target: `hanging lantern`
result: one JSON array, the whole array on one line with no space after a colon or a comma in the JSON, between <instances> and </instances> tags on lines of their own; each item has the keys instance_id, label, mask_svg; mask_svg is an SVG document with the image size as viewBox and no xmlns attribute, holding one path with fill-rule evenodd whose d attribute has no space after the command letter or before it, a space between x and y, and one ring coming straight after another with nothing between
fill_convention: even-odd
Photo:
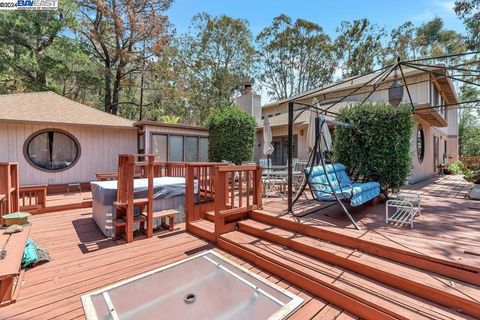
<instances>
[{"instance_id":1,"label":"hanging lantern","mask_svg":"<svg viewBox=\"0 0 480 320\"><path fill-rule=\"evenodd\" d=\"M388 94L389 102L391 105L398 106L401 102L403 98L404 93L403 86L401 86L399 81L396 78L393 80L391 85L388 90Z\"/></svg>"}]
</instances>

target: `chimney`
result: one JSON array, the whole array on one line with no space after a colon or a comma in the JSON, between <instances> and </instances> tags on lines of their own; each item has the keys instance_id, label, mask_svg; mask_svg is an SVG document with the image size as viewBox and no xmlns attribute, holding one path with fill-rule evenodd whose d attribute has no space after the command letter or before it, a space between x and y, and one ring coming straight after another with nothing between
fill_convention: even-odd
<instances>
[{"instance_id":1,"label":"chimney","mask_svg":"<svg viewBox=\"0 0 480 320\"><path fill-rule=\"evenodd\" d=\"M245 84L244 87L243 91L243 95L252 94L252 85L250 84Z\"/></svg>"},{"instance_id":2,"label":"chimney","mask_svg":"<svg viewBox=\"0 0 480 320\"><path fill-rule=\"evenodd\" d=\"M257 123L261 123L261 96L254 92L251 84L245 84L243 90L242 95L236 98L234 102L236 106L238 106L241 110L246 112L254 116L257 121Z\"/></svg>"}]
</instances>

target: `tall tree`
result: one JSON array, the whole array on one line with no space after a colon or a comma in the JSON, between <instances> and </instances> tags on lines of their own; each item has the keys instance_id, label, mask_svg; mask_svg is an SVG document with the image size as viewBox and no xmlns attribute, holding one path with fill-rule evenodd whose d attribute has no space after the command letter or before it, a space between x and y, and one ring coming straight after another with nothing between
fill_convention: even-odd
<instances>
[{"instance_id":1,"label":"tall tree","mask_svg":"<svg viewBox=\"0 0 480 320\"><path fill-rule=\"evenodd\" d=\"M462 52L465 50L465 45L461 35L455 31L444 28L444 21L439 17L434 18L418 27L415 27L412 22L407 22L391 31L389 40L385 50L385 55L384 64L390 64L395 61L398 56L403 60L407 60L446 55Z\"/></svg>"},{"instance_id":2,"label":"tall tree","mask_svg":"<svg viewBox=\"0 0 480 320\"><path fill-rule=\"evenodd\" d=\"M144 64L144 60L161 53L162 49L167 45L170 38L168 18L164 14L171 4L173 0L78 0L81 27L77 29L88 46L97 63L103 67L104 87L104 108L106 112L117 114L120 103L120 95L124 80L132 74L140 72Z\"/></svg>"},{"instance_id":3,"label":"tall tree","mask_svg":"<svg viewBox=\"0 0 480 320\"><path fill-rule=\"evenodd\" d=\"M350 22L343 21L337 31L339 34L335 42L335 46L338 56L341 60L341 69L343 77L353 76L370 72L374 70L377 65L381 63L383 52L382 43L382 39L385 33L383 29L370 23L369 19L361 19Z\"/></svg>"},{"instance_id":4,"label":"tall tree","mask_svg":"<svg viewBox=\"0 0 480 320\"><path fill-rule=\"evenodd\" d=\"M217 17L213 17L206 13L202 13L194 16L189 32L178 39L179 67L186 69L185 81L189 89L188 102L196 115L198 123L203 123L212 108L231 103L234 97L240 90L244 84L253 82L251 77L255 51L252 44L252 35L245 20L232 18L224 15Z\"/></svg>"},{"instance_id":5,"label":"tall tree","mask_svg":"<svg viewBox=\"0 0 480 320\"><path fill-rule=\"evenodd\" d=\"M463 40L460 34L452 30L445 29L443 19L439 17L435 17L435 18L419 27L416 33L416 41L419 48L420 55L424 57L433 56L447 55L449 54L463 52L465 48Z\"/></svg>"},{"instance_id":6,"label":"tall tree","mask_svg":"<svg viewBox=\"0 0 480 320\"><path fill-rule=\"evenodd\" d=\"M332 44L330 39L319 25L303 19L298 19L294 22L291 18L285 15L276 16L271 25L263 29L256 38L259 48L259 64L260 70L259 79L266 88L269 95L274 98L279 100L320 86L331 81L337 64L337 60L334 53Z\"/></svg>"},{"instance_id":7,"label":"tall tree","mask_svg":"<svg viewBox=\"0 0 480 320\"><path fill-rule=\"evenodd\" d=\"M61 37L46 51L45 60L50 59L50 63L51 67L47 70L46 74L48 81L49 89L69 98L95 107L103 107L97 102L99 101L98 88L102 86L102 78L99 72L99 68L92 62L87 50L78 40L65 37Z\"/></svg>"},{"instance_id":8,"label":"tall tree","mask_svg":"<svg viewBox=\"0 0 480 320\"><path fill-rule=\"evenodd\" d=\"M417 29L412 22L408 21L398 27L391 30L389 39L387 45L385 49L384 61L384 65L389 65L395 62L398 56L403 60L416 59L419 54L415 35Z\"/></svg>"},{"instance_id":9,"label":"tall tree","mask_svg":"<svg viewBox=\"0 0 480 320\"><path fill-rule=\"evenodd\" d=\"M478 103L468 103L463 105L463 108L459 110L459 153L463 156L480 156L480 108L478 108ZM461 101L471 101L480 99L480 90L471 86L462 86L460 92L460 97Z\"/></svg>"},{"instance_id":10,"label":"tall tree","mask_svg":"<svg viewBox=\"0 0 480 320\"><path fill-rule=\"evenodd\" d=\"M46 73L49 69L59 62L55 57L51 56L47 57L46 53L51 46L55 45L56 40L60 37L63 31L74 24L75 20L74 14L75 6L74 2L70 0L60 0L58 10L46 11L5 11L0 13L0 69L4 83L8 83L6 90L48 90L48 85Z\"/></svg>"},{"instance_id":11,"label":"tall tree","mask_svg":"<svg viewBox=\"0 0 480 320\"><path fill-rule=\"evenodd\" d=\"M467 40L470 49L476 50L480 50L480 0L460 0L455 2L455 11L460 18L464 23L468 33Z\"/></svg>"}]
</instances>

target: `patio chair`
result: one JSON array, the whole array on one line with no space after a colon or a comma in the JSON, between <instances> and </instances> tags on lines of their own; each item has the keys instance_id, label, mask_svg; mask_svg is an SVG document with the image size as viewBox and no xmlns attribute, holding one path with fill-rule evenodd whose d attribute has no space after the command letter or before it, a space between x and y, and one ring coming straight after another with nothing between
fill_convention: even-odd
<instances>
[{"instance_id":1,"label":"patio chair","mask_svg":"<svg viewBox=\"0 0 480 320\"><path fill-rule=\"evenodd\" d=\"M270 160L267 158L262 158L260 159L259 160L259 165L263 167L267 167L269 166L269 162L272 162L270 161L272 160L268 161Z\"/></svg>"}]
</instances>

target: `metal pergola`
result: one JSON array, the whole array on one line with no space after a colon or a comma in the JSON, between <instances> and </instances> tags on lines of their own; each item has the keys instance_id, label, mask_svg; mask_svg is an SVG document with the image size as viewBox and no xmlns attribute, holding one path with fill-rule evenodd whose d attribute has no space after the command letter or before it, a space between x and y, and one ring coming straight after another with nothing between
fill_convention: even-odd
<instances>
[{"instance_id":1,"label":"metal pergola","mask_svg":"<svg viewBox=\"0 0 480 320\"><path fill-rule=\"evenodd\" d=\"M324 115L336 116L339 114L331 110L334 106L356 95L367 95L361 100L360 105L364 104L374 92L388 90L390 104L398 105L403 100L403 92L406 91L412 112L418 114L429 109L436 109L455 106L459 109L464 108L472 108L471 104L475 104L474 108L478 107L479 99L454 103L444 103L440 105L415 108L409 86L423 82L431 81L431 76L435 79L447 79L454 82L480 87L480 51L475 51L434 57L403 61L398 58L396 62L390 65L380 68L369 73L356 76L322 87L304 94L297 95L288 101L288 168L288 193L287 198L288 204L287 213L293 213L293 203L298 199L293 200L293 125L304 111L314 111ZM321 98L315 105L299 101L311 97L331 89L346 90L340 86L362 78L370 78L344 95L337 96L337 100L321 105ZM424 72L430 75L428 80L407 83L407 78L404 71L408 68ZM344 210L357 229L359 227L346 209ZM342 207L345 208L336 194L335 197ZM393 80L386 79L393 73L395 75ZM366 92L361 90L369 87L373 88ZM324 166L324 159L322 155L320 160ZM321 134L317 133L317 138L322 139ZM339 124L353 126L355 124ZM385 84L391 85L386 89ZM317 122L317 132L319 127ZM461 60L469 58L469 60Z\"/></svg>"}]
</instances>

